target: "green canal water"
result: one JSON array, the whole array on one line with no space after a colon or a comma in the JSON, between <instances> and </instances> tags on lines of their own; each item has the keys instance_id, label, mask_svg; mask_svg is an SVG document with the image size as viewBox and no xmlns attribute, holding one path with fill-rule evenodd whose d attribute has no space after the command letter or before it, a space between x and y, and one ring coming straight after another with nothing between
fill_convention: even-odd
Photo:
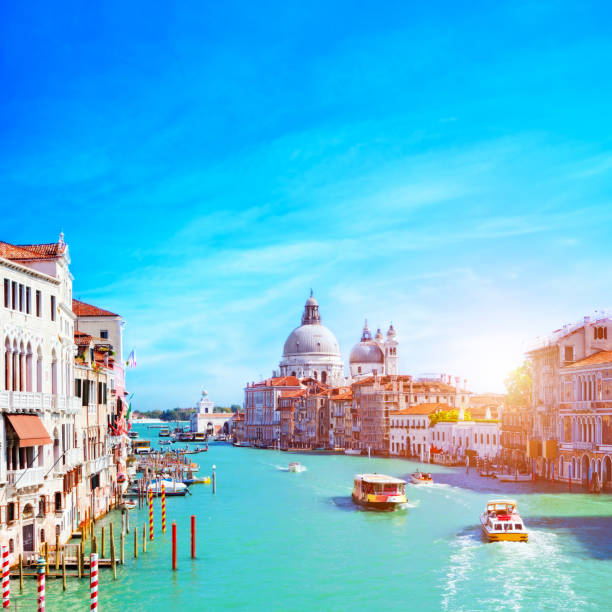
<instances>
[{"instance_id":1,"label":"green canal water","mask_svg":"<svg viewBox=\"0 0 612 612\"><path fill-rule=\"evenodd\" d=\"M126 546L126 565L119 568L116 583L108 569L101 572L99 603L101 611L148 610L353 610L369 608L376 610L612 610L610 579L612 571L612 496L569 493L566 486L503 485L460 470L431 466L436 484L430 488L408 486L409 508L393 513L379 513L357 509L350 500L353 474L366 471L405 477L417 464L400 460L337 456L298 455L212 444L208 453L197 455L201 474L208 474L216 463L218 479L217 495L212 496L210 485L193 485L191 497L167 499L168 526L175 519L179 531L178 572L171 571L170 527L165 535L161 534L159 501L155 506L156 533L145 554L134 560L132 538ZM515 497L530 534L530 542L487 544L481 538L478 518L488 498L501 496ZM47 610L88 610L88 582L71 580L64 594L58 580L47 580ZM35 610L35 582L29 579L23 594L12 597L21 610ZM197 559L189 559L189 515L197 516ZM306 472L294 474L277 469L296 459L308 467ZM141 528L146 519L145 510L131 511L131 525ZM140 427L141 436L156 439L157 432ZM12 582L13 593L18 590L17 581Z\"/></svg>"}]
</instances>

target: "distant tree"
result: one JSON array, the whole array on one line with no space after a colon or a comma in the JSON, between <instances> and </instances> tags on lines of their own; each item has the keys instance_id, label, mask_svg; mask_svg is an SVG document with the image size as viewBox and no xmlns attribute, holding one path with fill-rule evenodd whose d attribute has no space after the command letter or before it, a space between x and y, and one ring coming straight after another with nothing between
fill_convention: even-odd
<instances>
[{"instance_id":1,"label":"distant tree","mask_svg":"<svg viewBox=\"0 0 612 612\"><path fill-rule=\"evenodd\" d=\"M459 411L455 409L445 411L438 411L429 415L430 422L431 426L432 426L439 422L457 422L459 415ZM468 421L471 420L471 412L466 410L464 412L464 420Z\"/></svg>"},{"instance_id":2,"label":"distant tree","mask_svg":"<svg viewBox=\"0 0 612 612\"><path fill-rule=\"evenodd\" d=\"M221 406L214 406L213 411L215 413L227 413L231 412L231 409L229 407Z\"/></svg>"},{"instance_id":3,"label":"distant tree","mask_svg":"<svg viewBox=\"0 0 612 612\"><path fill-rule=\"evenodd\" d=\"M530 361L526 360L522 365L510 372L504 381L507 391L506 400L508 405L519 406L525 406L530 405L533 379L532 372L532 366Z\"/></svg>"},{"instance_id":4,"label":"distant tree","mask_svg":"<svg viewBox=\"0 0 612 612\"><path fill-rule=\"evenodd\" d=\"M242 408L242 406L238 404L232 404L230 407L232 413L239 413Z\"/></svg>"}]
</instances>

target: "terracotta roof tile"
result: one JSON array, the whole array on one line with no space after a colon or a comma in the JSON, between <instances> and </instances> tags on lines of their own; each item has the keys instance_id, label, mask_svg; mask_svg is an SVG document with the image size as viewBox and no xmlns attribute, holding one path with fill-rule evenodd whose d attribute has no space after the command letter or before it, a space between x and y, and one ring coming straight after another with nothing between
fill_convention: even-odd
<instances>
[{"instance_id":1,"label":"terracotta roof tile","mask_svg":"<svg viewBox=\"0 0 612 612\"><path fill-rule=\"evenodd\" d=\"M429 415L441 410L444 411L452 410L452 407L443 403L425 403L421 404L418 404L405 409L390 411L389 416L410 415Z\"/></svg>"},{"instance_id":2,"label":"terracotta roof tile","mask_svg":"<svg viewBox=\"0 0 612 612\"><path fill-rule=\"evenodd\" d=\"M15 261L27 261L45 259L53 259L62 255L65 250L65 245L62 243L36 244L28 245L13 245L0 240L0 257Z\"/></svg>"},{"instance_id":3,"label":"terracotta roof tile","mask_svg":"<svg viewBox=\"0 0 612 612\"><path fill-rule=\"evenodd\" d=\"M583 359L575 362L573 364L563 367L562 371L572 370L573 369L587 366L604 364L612 362L612 351L600 351Z\"/></svg>"},{"instance_id":4,"label":"terracotta roof tile","mask_svg":"<svg viewBox=\"0 0 612 612\"><path fill-rule=\"evenodd\" d=\"M72 309L75 314L82 317L89 316L110 316L115 317L119 316L117 314L86 303L79 300L73 299L72 304Z\"/></svg>"}]
</instances>

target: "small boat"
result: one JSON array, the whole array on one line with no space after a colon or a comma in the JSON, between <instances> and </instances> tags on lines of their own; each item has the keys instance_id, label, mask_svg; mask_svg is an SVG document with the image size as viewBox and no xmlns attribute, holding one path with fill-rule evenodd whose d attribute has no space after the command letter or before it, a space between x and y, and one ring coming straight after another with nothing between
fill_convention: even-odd
<instances>
[{"instance_id":1,"label":"small boat","mask_svg":"<svg viewBox=\"0 0 612 612\"><path fill-rule=\"evenodd\" d=\"M207 438L207 436L205 432L193 432L192 436L192 440L198 442L206 442Z\"/></svg>"},{"instance_id":2,"label":"small boat","mask_svg":"<svg viewBox=\"0 0 612 612\"><path fill-rule=\"evenodd\" d=\"M132 510L136 508L137 504L135 501L131 500L125 500L122 505L122 509L123 508L127 510Z\"/></svg>"},{"instance_id":3,"label":"small boat","mask_svg":"<svg viewBox=\"0 0 612 612\"><path fill-rule=\"evenodd\" d=\"M148 490L153 492L154 496L161 496L161 486L163 482L166 496L185 496L188 492L188 486L182 482L171 479L167 479L157 479L151 482L148 487Z\"/></svg>"},{"instance_id":4,"label":"small boat","mask_svg":"<svg viewBox=\"0 0 612 612\"><path fill-rule=\"evenodd\" d=\"M410 474L411 482L412 484L423 485L432 485L434 481L430 473L424 473L417 469L417 471Z\"/></svg>"},{"instance_id":5,"label":"small boat","mask_svg":"<svg viewBox=\"0 0 612 612\"><path fill-rule=\"evenodd\" d=\"M132 450L134 454L147 454L151 452L150 440L145 440L141 439L139 440L134 440L132 443Z\"/></svg>"},{"instance_id":6,"label":"small boat","mask_svg":"<svg viewBox=\"0 0 612 612\"><path fill-rule=\"evenodd\" d=\"M132 430L128 432L128 437L131 439L135 439L139 437L139 433L133 430Z\"/></svg>"},{"instance_id":7,"label":"small boat","mask_svg":"<svg viewBox=\"0 0 612 612\"><path fill-rule=\"evenodd\" d=\"M301 464L302 463L296 462L290 462L288 467L288 471L290 472L297 473L301 472L306 471L306 467Z\"/></svg>"},{"instance_id":8,"label":"small boat","mask_svg":"<svg viewBox=\"0 0 612 612\"><path fill-rule=\"evenodd\" d=\"M208 446L204 447L197 447L193 450L186 450L181 452L182 455L187 455L196 454L209 451L208 450Z\"/></svg>"},{"instance_id":9,"label":"small boat","mask_svg":"<svg viewBox=\"0 0 612 612\"><path fill-rule=\"evenodd\" d=\"M533 480L532 475L530 474L522 474L517 473L513 474L497 474L496 476L499 481L504 482L529 482Z\"/></svg>"},{"instance_id":10,"label":"small boat","mask_svg":"<svg viewBox=\"0 0 612 612\"><path fill-rule=\"evenodd\" d=\"M190 442L194 440L193 436L194 434L190 432L182 432L177 435L177 441L184 442Z\"/></svg>"},{"instance_id":11,"label":"small boat","mask_svg":"<svg viewBox=\"0 0 612 612\"><path fill-rule=\"evenodd\" d=\"M492 500L488 502L485 510L481 515L480 519L483 533L489 542L508 541L528 541L528 535L521 518L517 510L515 500Z\"/></svg>"},{"instance_id":12,"label":"small boat","mask_svg":"<svg viewBox=\"0 0 612 612\"><path fill-rule=\"evenodd\" d=\"M171 435L170 429L167 427L161 427L158 433L158 437L170 437Z\"/></svg>"},{"instance_id":13,"label":"small boat","mask_svg":"<svg viewBox=\"0 0 612 612\"><path fill-rule=\"evenodd\" d=\"M353 456L361 455L361 450L359 449L345 449L344 452L345 455L355 455Z\"/></svg>"},{"instance_id":14,"label":"small boat","mask_svg":"<svg viewBox=\"0 0 612 612\"><path fill-rule=\"evenodd\" d=\"M163 445L171 445L173 442L170 440L163 440L158 442L160 443L158 444Z\"/></svg>"},{"instance_id":15,"label":"small boat","mask_svg":"<svg viewBox=\"0 0 612 612\"><path fill-rule=\"evenodd\" d=\"M485 467L479 471L480 476L482 477L486 477L495 478L497 475L495 471L488 467Z\"/></svg>"},{"instance_id":16,"label":"small boat","mask_svg":"<svg viewBox=\"0 0 612 612\"><path fill-rule=\"evenodd\" d=\"M360 474L355 476L352 496L353 502L372 509L383 510L394 510L399 506L406 503L405 487L406 481L401 479L379 474Z\"/></svg>"},{"instance_id":17,"label":"small boat","mask_svg":"<svg viewBox=\"0 0 612 612\"><path fill-rule=\"evenodd\" d=\"M208 475L207 477L202 477L198 478L194 477L183 478L182 483L188 486L195 484L209 484L211 483L211 479Z\"/></svg>"}]
</instances>

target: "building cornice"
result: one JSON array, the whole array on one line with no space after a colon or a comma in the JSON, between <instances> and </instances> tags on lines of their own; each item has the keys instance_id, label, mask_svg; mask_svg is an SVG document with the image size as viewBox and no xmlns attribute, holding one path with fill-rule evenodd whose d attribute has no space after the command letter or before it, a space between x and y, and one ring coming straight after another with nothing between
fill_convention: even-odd
<instances>
[{"instance_id":1,"label":"building cornice","mask_svg":"<svg viewBox=\"0 0 612 612\"><path fill-rule=\"evenodd\" d=\"M0 257L0 264L5 266L18 272L44 280L52 283L56 285L60 285L60 280L54 277L32 269L26 266L22 265L10 260Z\"/></svg>"}]
</instances>

